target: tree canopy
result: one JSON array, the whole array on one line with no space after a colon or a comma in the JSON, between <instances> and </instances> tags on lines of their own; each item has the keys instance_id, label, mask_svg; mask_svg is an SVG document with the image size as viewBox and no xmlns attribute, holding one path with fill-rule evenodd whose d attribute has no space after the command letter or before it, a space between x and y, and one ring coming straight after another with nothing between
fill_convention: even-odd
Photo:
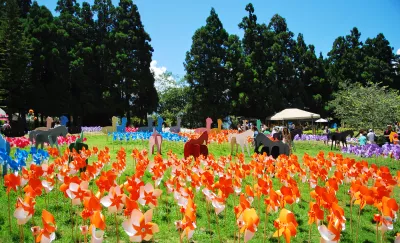
<instances>
[{"instance_id":1,"label":"tree canopy","mask_svg":"<svg viewBox=\"0 0 400 243\"><path fill-rule=\"evenodd\" d=\"M160 78L155 76L150 67L153 52L150 35L146 32L137 6L130 0L119 0L117 6L110 0L94 0L93 5L75 0L58 0L56 10L59 16L54 16L50 10L32 0L2 0L0 6L0 104L9 114L16 113L25 114L30 108L44 116L70 115L82 118L84 125L106 125L114 115L132 117L145 122L147 115L157 112L173 123L178 115L182 116L182 123L191 127L202 125L208 116L215 120L231 115L263 119L285 108L298 108L315 112L325 117L335 115L339 118L345 119L333 104L344 93L343 86L354 87L361 84L366 89L386 87L393 89L400 89L400 57L394 54L389 42L382 32L361 42L361 32L355 27L335 39L330 50L325 57L320 53L316 53L314 45L306 42L307 37L300 33L293 33L282 15L275 14L267 24L259 21L254 7L251 3L245 6L246 14L238 23L238 27L243 33L243 38L227 32L215 9L212 8L203 26L199 26L192 38L192 44L183 63L186 73L184 80L187 85L177 85L169 72ZM360 91L359 99L366 100L369 94ZM377 126L379 123L363 124L358 126Z\"/></svg>"},{"instance_id":2,"label":"tree canopy","mask_svg":"<svg viewBox=\"0 0 400 243\"><path fill-rule=\"evenodd\" d=\"M380 86L380 83L369 83L365 86L358 83L356 84L344 84L339 91L336 92L333 100L328 103L332 106L335 116L342 120L344 122L352 127L368 129L371 128L381 128L388 124L392 124L393 121L397 121L400 116L400 96L397 90L389 89L385 86Z\"/></svg>"},{"instance_id":3,"label":"tree canopy","mask_svg":"<svg viewBox=\"0 0 400 243\"><path fill-rule=\"evenodd\" d=\"M147 114L157 110L158 98L154 85L154 78L150 68L153 50L150 43L151 39L145 30L137 6L130 0L122 0L115 7L110 0L96 0L93 6L86 2L80 4L75 0L58 0L56 10L60 16L54 16L47 8L29 0L6 0L0 11L2 16L0 24L0 50L1 66L0 83L2 104L10 114L16 112L24 114L30 109L45 116L59 116L66 114L82 118L85 125L105 125L113 115L135 116L145 120Z\"/></svg>"}]
</instances>

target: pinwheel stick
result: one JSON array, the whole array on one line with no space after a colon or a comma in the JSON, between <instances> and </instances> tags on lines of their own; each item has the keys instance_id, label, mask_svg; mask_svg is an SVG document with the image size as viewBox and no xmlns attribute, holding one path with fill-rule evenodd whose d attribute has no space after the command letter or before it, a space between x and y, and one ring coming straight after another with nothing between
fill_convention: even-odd
<instances>
[{"instance_id":1,"label":"pinwheel stick","mask_svg":"<svg viewBox=\"0 0 400 243\"><path fill-rule=\"evenodd\" d=\"M266 240L266 231L268 220L268 214L267 205L266 208L265 215L266 215L264 223L264 235L263 237L265 243Z\"/></svg>"},{"instance_id":2,"label":"pinwheel stick","mask_svg":"<svg viewBox=\"0 0 400 243\"><path fill-rule=\"evenodd\" d=\"M218 219L218 214L214 214L216 215L216 220L218 234L219 240L221 243L222 241L220 233L220 229Z\"/></svg>"},{"instance_id":3,"label":"pinwheel stick","mask_svg":"<svg viewBox=\"0 0 400 243\"><path fill-rule=\"evenodd\" d=\"M119 243L119 237L118 226L117 213L114 214L115 218L116 231L117 243Z\"/></svg>"},{"instance_id":4,"label":"pinwheel stick","mask_svg":"<svg viewBox=\"0 0 400 243\"><path fill-rule=\"evenodd\" d=\"M358 242L358 236L361 220L360 222L361 208L361 203L360 206L358 214L358 225L356 235L356 242Z\"/></svg>"},{"instance_id":5,"label":"pinwheel stick","mask_svg":"<svg viewBox=\"0 0 400 243\"><path fill-rule=\"evenodd\" d=\"M10 233L12 232L11 215L10 204L10 196L8 192L8 217L9 221Z\"/></svg>"},{"instance_id":6,"label":"pinwheel stick","mask_svg":"<svg viewBox=\"0 0 400 243\"><path fill-rule=\"evenodd\" d=\"M352 214L353 216L352 211L352 197L350 194L350 226L351 234L353 237L353 233L352 220Z\"/></svg>"},{"instance_id":7,"label":"pinwheel stick","mask_svg":"<svg viewBox=\"0 0 400 243\"><path fill-rule=\"evenodd\" d=\"M209 211L209 202L206 202L206 209L208 220L208 225L210 237L210 242L212 242L211 231L211 221Z\"/></svg>"},{"instance_id":8,"label":"pinwheel stick","mask_svg":"<svg viewBox=\"0 0 400 243\"><path fill-rule=\"evenodd\" d=\"M379 221L377 221L376 226L376 242L379 242L379 238L378 229Z\"/></svg>"},{"instance_id":9,"label":"pinwheel stick","mask_svg":"<svg viewBox=\"0 0 400 243\"><path fill-rule=\"evenodd\" d=\"M312 224L310 224L309 229L309 238L308 242L311 243L311 236Z\"/></svg>"}]
</instances>

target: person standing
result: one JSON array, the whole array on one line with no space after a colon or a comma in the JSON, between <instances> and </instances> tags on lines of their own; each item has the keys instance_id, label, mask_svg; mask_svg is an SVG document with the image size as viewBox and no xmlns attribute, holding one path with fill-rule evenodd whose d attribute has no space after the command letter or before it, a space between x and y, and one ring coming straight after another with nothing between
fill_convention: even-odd
<instances>
[{"instance_id":1,"label":"person standing","mask_svg":"<svg viewBox=\"0 0 400 243\"><path fill-rule=\"evenodd\" d=\"M390 144L391 143L390 140L390 135L392 131L392 127L391 125L387 125L387 128L384 132L384 136L386 140L386 142Z\"/></svg>"},{"instance_id":2,"label":"person standing","mask_svg":"<svg viewBox=\"0 0 400 243\"><path fill-rule=\"evenodd\" d=\"M364 133L361 133L359 138L359 142L360 146L362 146L366 145L367 141L367 138Z\"/></svg>"},{"instance_id":3,"label":"person standing","mask_svg":"<svg viewBox=\"0 0 400 243\"><path fill-rule=\"evenodd\" d=\"M375 144L375 138L376 136L372 129L369 129L369 133L367 135L368 143L371 144Z\"/></svg>"},{"instance_id":4,"label":"person standing","mask_svg":"<svg viewBox=\"0 0 400 243\"><path fill-rule=\"evenodd\" d=\"M324 144L327 144L328 143L330 130L329 130L328 126L325 126L324 130L323 131L323 135L326 136L326 140L324 140Z\"/></svg>"},{"instance_id":5,"label":"person standing","mask_svg":"<svg viewBox=\"0 0 400 243\"><path fill-rule=\"evenodd\" d=\"M289 147L289 154L293 153L292 152L292 146L291 135L287 127L284 127L282 133L282 139L283 143L287 144Z\"/></svg>"}]
</instances>

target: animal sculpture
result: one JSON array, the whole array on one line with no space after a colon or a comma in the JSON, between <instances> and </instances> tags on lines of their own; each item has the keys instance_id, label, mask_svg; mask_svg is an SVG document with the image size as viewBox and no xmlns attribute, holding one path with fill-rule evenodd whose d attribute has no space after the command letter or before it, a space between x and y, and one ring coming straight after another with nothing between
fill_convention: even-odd
<instances>
[{"instance_id":1,"label":"animal sculpture","mask_svg":"<svg viewBox=\"0 0 400 243\"><path fill-rule=\"evenodd\" d=\"M116 131L121 133L125 133L125 130L127 122L127 118L125 117L124 116L121 120L121 124L116 126Z\"/></svg>"},{"instance_id":2,"label":"animal sculpture","mask_svg":"<svg viewBox=\"0 0 400 243\"><path fill-rule=\"evenodd\" d=\"M60 119L60 125L65 126L67 126L67 124L69 120L66 116L61 116Z\"/></svg>"},{"instance_id":3,"label":"animal sculpture","mask_svg":"<svg viewBox=\"0 0 400 243\"><path fill-rule=\"evenodd\" d=\"M10 143L4 139L4 138L1 134L0 136L0 149L3 149L6 153L8 156L10 153ZM2 174L3 178L7 173L8 166L6 162L4 160L3 164L2 168L3 168Z\"/></svg>"},{"instance_id":4,"label":"animal sculpture","mask_svg":"<svg viewBox=\"0 0 400 243\"><path fill-rule=\"evenodd\" d=\"M162 137L155 128L153 128L153 132L149 139L149 152L150 150L151 154L154 154L154 147L156 146L159 154L162 154L162 149L161 151L162 145Z\"/></svg>"},{"instance_id":5,"label":"animal sculpture","mask_svg":"<svg viewBox=\"0 0 400 243\"><path fill-rule=\"evenodd\" d=\"M64 126L61 126L54 128L47 131L37 131L34 135L30 136L30 140L32 137L32 142L36 143L35 144L36 150L38 147L40 143L42 149L43 149L44 143L49 143L52 148L55 144L58 149L59 149L57 139L60 136L66 137L66 136L68 132L67 128Z\"/></svg>"},{"instance_id":6,"label":"animal sculpture","mask_svg":"<svg viewBox=\"0 0 400 243\"><path fill-rule=\"evenodd\" d=\"M46 119L47 127L46 125L47 129L51 129L53 121L53 118L49 116L49 117L46 118Z\"/></svg>"},{"instance_id":7,"label":"animal sculpture","mask_svg":"<svg viewBox=\"0 0 400 243\"><path fill-rule=\"evenodd\" d=\"M225 118L225 121L222 126L223 126L223 129L230 129L232 124L231 119L229 116Z\"/></svg>"},{"instance_id":8,"label":"animal sculpture","mask_svg":"<svg viewBox=\"0 0 400 243\"><path fill-rule=\"evenodd\" d=\"M170 132L175 133L179 133L181 129L181 119L179 116L177 119L177 125L170 128Z\"/></svg>"},{"instance_id":9,"label":"animal sculpture","mask_svg":"<svg viewBox=\"0 0 400 243\"><path fill-rule=\"evenodd\" d=\"M206 127L204 128L199 128L195 129L195 131L193 132L200 134L204 133L206 130L209 134L210 133L211 127L212 122L213 122L211 118L209 116L206 120Z\"/></svg>"},{"instance_id":10,"label":"animal sculpture","mask_svg":"<svg viewBox=\"0 0 400 243\"><path fill-rule=\"evenodd\" d=\"M156 128L157 132L161 133L162 131L162 125L164 121L162 117L159 116L157 120L157 126Z\"/></svg>"},{"instance_id":11,"label":"animal sculpture","mask_svg":"<svg viewBox=\"0 0 400 243\"><path fill-rule=\"evenodd\" d=\"M211 133L220 133L222 130L222 120L220 119L217 120L218 128L215 128L211 129Z\"/></svg>"},{"instance_id":12,"label":"animal sculpture","mask_svg":"<svg viewBox=\"0 0 400 243\"><path fill-rule=\"evenodd\" d=\"M243 131L246 131L247 129L248 124L248 120L243 120Z\"/></svg>"},{"instance_id":13,"label":"animal sculpture","mask_svg":"<svg viewBox=\"0 0 400 243\"><path fill-rule=\"evenodd\" d=\"M83 142L83 132L81 132L81 134L79 138L77 138L75 142L70 144L69 146L69 150L72 152L74 149L78 154L84 147L87 151L89 149L88 145L84 143ZM86 171L86 168L88 164L88 159L86 159L86 165L85 167L80 169L81 173L83 170L83 172ZM71 155L69 158L69 162L71 162L73 159Z\"/></svg>"},{"instance_id":14,"label":"animal sculpture","mask_svg":"<svg viewBox=\"0 0 400 243\"><path fill-rule=\"evenodd\" d=\"M331 141L332 139L331 147L331 151L333 148L333 144L335 141L335 150L337 145L341 146L340 145L340 142L342 142L342 145L347 147L347 143L346 139L348 136L353 137L354 135L354 131L352 130L348 130L340 133L337 132L326 135L328 136L328 142L330 138Z\"/></svg>"},{"instance_id":15,"label":"animal sculpture","mask_svg":"<svg viewBox=\"0 0 400 243\"><path fill-rule=\"evenodd\" d=\"M286 144L280 141L274 141L270 140L267 136L261 133L259 133L256 137L254 142L255 148L255 153L260 153L266 152L268 156L272 155L275 160L279 155L283 154L288 155L290 154L290 150L289 145ZM261 152L259 152L259 148L262 144L262 147Z\"/></svg>"},{"instance_id":16,"label":"animal sculpture","mask_svg":"<svg viewBox=\"0 0 400 243\"><path fill-rule=\"evenodd\" d=\"M153 129L153 119L150 117L147 118L148 122L148 126L146 127L139 127L138 131L144 131L151 132Z\"/></svg>"},{"instance_id":17,"label":"animal sculpture","mask_svg":"<svg viewBox=\"0 0 400 243\"><path fill-rule=\"evenodd\" d=\"M110 132L115 132L117 128L117 123L118 125L119 118L115 116L113 116L111 120L112 120L112 126L107 126L102 128L102 132L105 134L109 133Z\"/></svg>"},{"instance_id":18,"label":"animal sculpture","mask_svg":"<svg viewBox=\"0 0 400 243\"><path fill-rule=\"evenodd\" d=\"M207 157L208 155L208 146L207 148L208 140L208 132L206 131L197 139L192 139L185 143L184 148L184 155L185 159L189 157L189 156L193 156L195 158L199 157L200 155L204 155L202 156Z\"/></svg>"},{"instance_id":19,"label":"animal sculpture","mask_svg":"<svg viewBox=\"0 0 400 243\"><path fill-rule=\"evenodd\" d=\"M244 152L244 147L246 146L249 157L250 155L249 147L249 143L248 139L249 137L253 138L254 136L254 131L250 130L248 130L244 132L239 134L229 134L228 137L228 141L231 145L231 154L233 154L235 144L236 146L236 154L238 151L238 147L240 144L242 151L243 154Z\"/></svg>"}]
</instances>

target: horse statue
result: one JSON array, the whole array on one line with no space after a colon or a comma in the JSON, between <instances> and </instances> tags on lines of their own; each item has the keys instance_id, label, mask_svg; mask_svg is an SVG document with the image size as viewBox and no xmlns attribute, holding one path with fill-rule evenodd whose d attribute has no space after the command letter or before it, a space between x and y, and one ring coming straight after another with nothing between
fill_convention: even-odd
<instances>
[{"instance_id":1,"label":"horse statue","mask_svg":"<svg viewBox=\"0 0 400 243\"><path fill-rule=\"evenodd\" d=\"M187 157L192 156L196 158L202 155L206 157L208 156L208 146L207 148L208 140L208 134L206 130L198 139L192 139L185 143L184 148L184 158L186 159ZM205 146L204 144L205 142Z\"/></svg>"},{"instance_id":2,"label":"horse statue","mask_svg":"<svg viewBox=\"0 0 400 243\"><path fill-rule=\"evenodd\" d=\"M113 116L111 120L112 120L112 126L107 126L102 128L102 132L106 134L110 132L114 132L117 131L117 126L119 119L118 117L114 116Z\"/></svg>"},{"instance_id":3,"label":"horse statue","mask_svg":"<svg viewBox=\"0 0 400 243\"><path fill-rule=\"evenodd\" d=\"M225 129L230 129L230 128L232 124L231 119L229 116L225 118L225 121L222 126L224 130Z\"/></svg>"},{"instance_id":4,"label":"horse statue","mask_svg":"<svg viewBox=\"0 0 400 243\"><path fill-rule=\"evenodd\" d=\"M204 128L199 128L195 129L195 131L193 132L200 134L204 133L206 130L209 134L210 133L211 127L212 122L213 122L211 118L209 116L206 120L206 127Z\"/></svg>"},{"instance_id":5,"label":"horse statue","mask_svg":"<svg viewBox=\"0 0 400 243\"><path fill-rule=\"evenodd\" d=\"M248 137L254 138L254 131L250 130L248 130L244 132L239 134L229 134L228 137L228 141L231 145L231 154L233 154L234 147L236 144L236 154L238 151L238 147L240 144L242 151L243 155L244 153L244 146L246 146L248 154L250 157L249 144Z\"/></svg>"},{"instance_id":6,"label":"horse statue","mask_svg":"<svg viewBox=\"0 0 400 243\"><path fill-rule=\"evenodd\" d=\"M80 137L76 139L76 141L75 142L70 144L69 146L69 150L72 152L74 149L78 154L84 147L87 151L89 149L88 145L84 143L83 142L83 132L81 132ZM88 164L88 159L86 159L86 165L85 167L80 169L81 173L83 171L86 171L86 167ZM70 163L72 161L72 157L70 155L69 160Z\"/></svg>"},{"instance_id":7,"label":"horse statue","mask_svg":"<svg viewBox=\"0 0 400 243\"><path fill-rule=\"evenodd\" d=\"M1 134L0 136L0 149L3 149L6 153L8 156L10 153L10 143L4 139L4 138ZM6 161L3 161L3 167L2 165L3 169L2 174L3 178L7 173L7 170L8 166Z\"/></svg>"},{"instance_id":8,"label":"horse statue","mask_svg":"<svg viewBox=\"0 0 400 243\"><path fill-rule=\"evenodd\" d=\"M60 119L60 125L65 126L67 126L67 124L69 120L66 116L61 116Z\"/></svg>"},{"instance_id":9,"label":"horse statue","mask_svg":"<svg viewBox=\"0 0 400 243\"><path fill-rule=\"evenodd\" d=\"M259 132L261 131L261 122L258 118L256 122L256 127Z\"/></svg>"},{"instance_id":10,"label":"horse statue","mask_svg":"<svg viewBox=\"0 0 400 243\"><path fill-rule=\"evenodd\" d=\"M211 129L211 133L220 133L222 129L222 120L220 119L217 120L218 127L216 128Z\"/></svg>"},{"instance_id":11,"label":"horse statue","mask_svg":"<svg viewBox=\"0 0 400 243\"><path fill-rule=\"evenodd\" d=\"M121 133L125 133L125 130L127 122L127 118L125 117L124 116L121 120L121 124L116 126L116 131Z\"/></svg>"},{"instance_id":12,"label":"horse statue","mask_svg":"<svg viewBox=\"0 0 400 243\"><path fill-rule=\"evenodd\" d=\"M147 118L148 122L148 126L146 127L138 127L140 128L136 131L144 131L151 132L153 129L153 119L150 117Z\"/></svg>"},{"instance_id":13,"label":"horse statue","mask_svg":"<svg viewBox=\"0 0 400 243\"><path fill-rule=\"evenodd\" d=\"M157 146L157 150L159 154L162 154L161 150L162 146L162 138L161 133L160 135L156 129L157 128L153 128L153 132L149 139L149 152L152 154L154 154L154 146Z\"/></svg>"},{"instance_id":14,"label":"horse statue","mask_svg":"<svg viewBox=\"0 0 400 243\"><path fill-rule=\"evenodd\" d=\"M38 148L39 144L41 145L41 149L43 149L44 143L49 143L52 148L55 144L58 150L59 149L57 139L60 136L66 137L68 133L68 129L64 126L60 126L55 128L54 128L47 131L38 131L31 135L30 133L30 138L35 144L36 149Z\"/></svg>"},{"instance_id":15,"label":"horse statue","mask_svg":"<svg viewBox=\"0 0 400 243\"><path fill-rule=\"evenodd\" d=\"M157 120L157 126L156 128L157 132L161 133L162 131L162 126L164 121L162 117L160 115Z\"/></svg>"},{"instance_id":16,"label":"horse statue","mask_svg":"<svg viewBox=\"0 0 400 243\"><path fill-rule=\"evenodd\" d=\"M333 144L335 141L335 150L337 145L337 143L340 147L340 142L342 142L342 145L347 147L347 143L346 139L348 136L353 137L354 137L354 130L346 130L348 131L340 132L331 133L327 135L328 139L329 140L327 141L332 140L331 147L331 151L333 148Z\"/></svg>"},{"instance_id":17,"label":"horse statue","mask_svg":"<svg viewBox=\"0 0 400 243\"><path fill-rule=\"evenodd\" d=\"M261 154L265 152L268 156L272 155L275 160L279 155L284 154L289 156L290 152L290 150L289 145L284 143L280 141L274 141L270 140L267 136L261 133L259 133L256 137L254 142L255 148L255 153L259 153L259 148L262 144L263 146L262 150L261 148Z\"/></svg>"},{"instance_id":18,"label":"horse statue","mask_svg":"<svg viewBox=\"0 0 400 243\"><path fill-rule=\"evenodd\" d=\"M172 127L170 127L170 132L175 133L179 133L181 129L181 118L179 117L177 117L177 125Z\"/></svg>"}]
</instances>

